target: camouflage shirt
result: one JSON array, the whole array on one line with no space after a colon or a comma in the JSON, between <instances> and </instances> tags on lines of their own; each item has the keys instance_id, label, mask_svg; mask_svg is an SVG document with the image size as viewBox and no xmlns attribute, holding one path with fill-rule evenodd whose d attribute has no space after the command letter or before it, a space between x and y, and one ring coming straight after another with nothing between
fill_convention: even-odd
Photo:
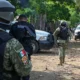
<instances>
[{"instance_id":1,"label":"camouflage shirt","mask_svg":"<svg viewBox=\"0 0 80 80\"><path fill-rule=\"evenodd\" d=\"M11 73L7 73L7 72L11 72L14 71L15 72L15 74L18 74L19 76L26 76L30 74L31 68L32 66L31 66L31 63L30 64L28 64L28 68L27 71L26 70L25 71L21 63L21 64L17 61L17 53L19 53L23 49L23 46L20 44L19 41L13 38L13 39L9 40L6 45L6 48L5 48L5 53L4 53L4 62L3 62L3 68L4 68L4 76L7 76L7 77L11 78L13 75L11 75ZM30 61L29 61L30 62ZM20 65L19 65L20 64ZM21 69L21 70L20 70Z\"/></svg>"}]
</instances>

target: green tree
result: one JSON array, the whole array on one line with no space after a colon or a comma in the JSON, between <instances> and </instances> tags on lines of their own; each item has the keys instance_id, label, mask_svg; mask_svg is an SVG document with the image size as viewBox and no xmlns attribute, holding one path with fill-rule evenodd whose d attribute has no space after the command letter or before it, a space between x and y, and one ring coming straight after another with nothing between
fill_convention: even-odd
<instances>
[{"instance_id":1,"label":"green tree","mask_svg":"<svg viewBox=\"0 0 80 80\"><path fill-rule=\"evenodd\" d=\"M28 8L22 8L19 3L19 0L15 1L17 0L8 0L11 1L12 4L16 6L16 14L20 14L24 13L28 14L31 21L32 22L33 22L36 27L35 23L36 24L38 24L36 25L40 27L41 26L45 26L45 22L50 21L54 21L63 19L68 20L70 19L71 14L70 13L70 9L68 9L76 6L74 6L75 4L73 0L63 0L65 1L61 0L29 0L28 5L29 5Z\"/></svg>"},{"instance_id":2,"label":"green tree","mask_svg":"<svg viewBox=\"0 0 80 80\"><path fill-rule=\"evenodd\" d=\"M71 15L70 14L68 7L74 7L75 3L74 4L73 0L63 0L65 1L61 0L44 0L46 1L42 0L30 0L31 6L31 8L35 10L36 14L40 15L42 17L43 14L45 16L46 14L46 20L44 21L54 21L63 19L68 20L69 20ZM37 15L35 16L39 18L37 19L41 19L43 22L42 18L38 17ZM36 20L39 21L41 21L40 20ZM44 18L44 17L43 16L43 18ZM38 23L39 23L39 22L38 21ZM40 23L41 23L42 22L40 22ZM42 25L41 24L41 26L42 26Z\"/></svg>"},{"instance_id":3,"label":"green tree","mask_svg":"<svg viewBox=\"0 0 80 80\"><path fill-rule=\"evenodd\" d=\"M76 4L76 6L80 7L80 0L75 0Z\"/></svg>"},{"instance_id":4,"label":"green tree","mask_svg":"<svg viewBox=\"0 0 80 80\"><path fill-rule=\"evenodd\" d=\"M80 21L80 14L75 11L77 10L73 9L72 9L71 13L70 11L71 15L70 17L71 27L75 27L77 23L78 24Z\"/></svg>"}]
</instances>

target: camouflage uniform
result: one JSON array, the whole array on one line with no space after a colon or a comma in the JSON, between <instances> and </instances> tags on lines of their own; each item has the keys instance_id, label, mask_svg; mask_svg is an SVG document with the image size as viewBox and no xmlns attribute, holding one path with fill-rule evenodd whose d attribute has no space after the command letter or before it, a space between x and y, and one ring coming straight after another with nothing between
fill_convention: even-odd
<instances>
[{"instance_id":1,"label":"camouflage uniform","mask_svg":"<svg viewBox=\"0 0 80 80\"><path fill-rule=\"evenodd\" d=\"M23 47L19 42L18 40L17 42L17 40L13 38L14 39L9 40L6 45L4 56L4 60L3 65L4 72L3 77L4 75L4 80L14 80L16 76L17 77L20 77L18 76L22 77L26 76L30 74L32 65L31 64L30 59L29 61L30 65L29 63L27 71L25 71L22 65L23 64L19 65L19 62L17 60L17 55L15 55L19 52L21 52L19 51L23 49ZM20 78L16 79L18 80Z\"/></svg>"},{"instance_id":2,"label":"camouflage uniform","mask_svg":"<svg viewBox=\"0 0 80 80\"><path fill-rule=\"evenodd\" d=\"M69 43L69 37L67 40L63 40L59 38L57 40L57 36L60 31L60 30L59 26L55 31L53 35L54 35L55 45L58 45L59 49L58 47L59 54L60 64L61 66L65 61L65 51L67 47L68 41ZM68 28L68 32L71 37L71 33L69 29Z\"/></svg>"},{"instance_id":3,"label":"camouflage uniform","mask_svg":"<svg viewBox=\"0 0 80 80\"><path fill-rule=\"evenodd\" d=\"M30 61L27 61L28 60L27 52L23 49L22 45L16 39L12 38L9 34L9 33L6 32L7 29L9 30L10 29L10 25L9 24L10 24L10 22L12 22L14 18L15 7L9 1L6 0L0 0L0 80L20 80L21 77L24 77L30 74L30 71L31 71L31 64ZM19 57L18 54L20 52L20 49L22 53L24 53L24 57L27 57L26 60L23 59L23 58L20 59ZM23 62L26 61L26 63L28 62L29 64L24 69L21 63L21 64L18 61L21 60L23 64L25 64ZM27 70L24 70L26 68ZM21 50L22 48L23 50ZM24 52L22 52L22 51L24 51ZM23 61L21 59L23 59ZM7 42L9 42L7 43ZM19 59L19 60L18 59Z\"/></svg>"}]
</instances>

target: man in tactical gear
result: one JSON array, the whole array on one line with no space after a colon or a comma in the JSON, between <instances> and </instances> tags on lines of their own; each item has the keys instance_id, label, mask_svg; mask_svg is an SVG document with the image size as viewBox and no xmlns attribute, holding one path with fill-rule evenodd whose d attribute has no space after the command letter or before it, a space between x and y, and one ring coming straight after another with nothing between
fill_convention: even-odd
<instances>
[{"instance_id":1,"label":"man in tactical gear","mask_svg":"<svg viewBox=\"0 0 80 80\"><path fill-rule=\"evenodd\" d=\"M29 60L31 60L31 56L33 52L33 47L32 49L31 41L36 38L35 30L33 26L32 24L31 26L31 24L27 22L27 18L26 15L22 14L21 14L17 20L19 21L15 23L11 26L10 33L11 34L18 40L19 40L19 41L24 47L27 52L28 52ZM27 77L23 80L29 80L30 75L26 76Z\"/></svg>"},{"instance_id":2,"label":"man in tactical gear","mask_svg":"<svg viewBox=\"0 0 80 80\"><path fill-rule=\"evenodd\" d=\"M32 54L33 52L32 44L31 46L31 41L34 39L36 39L35 29L32 24L31 25L28 21L27 23L27 19L26 15L22 14L21 14L17 20L19 22L16 22L16 23L12 25L10 32L10 34L11 34L17 39L21 42L25 49L25 50L29 52L28 56L29 54L29 59Z\"/></svg>"},{"instance_id":3,"label":"man in tactical gear","mask_svg":"<svg viewBox=\"0 0 80 80\"><path fill-rule=\"evenodd\" d=\"M54 35L55 42L55 46L56 44L59 48L59 54L60 64L58 65L62 65L65 61L65 51L67 46L68 40L69 42L69 37L71 34L70 29L69 31L68 26L66 22L61 22L60 24L60 28L59 26L55 31L53 35Z\"/></svg>"},{"instance_id":4,"label":"man in tactical gear","mask_svg":"<svg viewBox=\"0 0 80 80\"><path fill-rule=\"evenodd\" d=\"M18 54L20 51L23 51L23 53L26 53L23 47L19 42L19 41L15 39L11 36L9 35L10 34L5 31L10 28L10 27L9 23L13 20L14 16L13 18L13 13L15 9L15 7L9 2L5 0L0 0L0 80L21 80L22 77L23 80L27 80L26 79L25 77L30 74L31 68L31 63L29 64L28 65L27 69L28 67L28 72L24 70L23 69L24 66L23 65L22 67L23 63L20 64L18 61L18 58L16 57L19 57ZM25 60L24 61L25 63Z\"/></svg>"}]
</instances>

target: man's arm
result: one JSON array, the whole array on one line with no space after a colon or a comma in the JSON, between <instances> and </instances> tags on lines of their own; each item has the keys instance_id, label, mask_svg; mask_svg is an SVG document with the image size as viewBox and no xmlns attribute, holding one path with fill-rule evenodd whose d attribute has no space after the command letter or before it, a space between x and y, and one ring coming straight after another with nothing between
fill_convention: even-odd
<instances>
[{"instance_id":1,"label":"man's arm","mask_svg":"<svg viewBox=\"0 0 80 80\"><path fill-rule=\"evenodd\" d=\"M29 60L29 57L28 57L28 52L25 52L24 48L23 47L19 42L19 41L16 40L16 39L13 39L8 42L6 46L6 49L5 49L5 56L7 55L7 57L6 56L4 60L6 60L4 66L5 66L4 69L9 71L8 69L11 67L11 70L10 71L15 71L15 73L17 73L19 76L26 76L30 74L31 68L33 66L31 65L31 61ZM25 63L26 60L26 63ZM6 65L5 64L6 64Z\"/></svg>"},{"instance_id":2,"label":"man's arm","mask_svg":"<svg viewBox=\"0 0 80 80\"><path fill-rule=\"evenodd\" d=\"M3 65L4 69L8 71L12 71L14 66L15 71L18 73L19 73L18 70L18 68L16 67L18 63L17 63L16 59L17 60L16 58L18 57L16 56L17 52L18 52L23 49L22 45L19 43L20 42L15 39L12 39L8 41L6 45L4 56L4 61Z\"/></svg>"},{"instance_id":3,"label":"man's arm","mask_svg":"<svg viewBox=\"0 0 80 80\"><path fill-rule=\"evenodd\" d=\"M53 36L54 34L54 42L56 46L57 44L57 36L60 30L60 28L58 28L54 31Z\"/></svg>"},{"instance_id":4,"label":"man's arm","mask_svg":"<svg viewBox=\"0 0 80 80\"><path fill-rule=\"evenodd\" d=\"M69 34L68 43L71 38L72 36L72 33L70 29L68 29L68 36Z\"/></svg>"}]
</instances>

